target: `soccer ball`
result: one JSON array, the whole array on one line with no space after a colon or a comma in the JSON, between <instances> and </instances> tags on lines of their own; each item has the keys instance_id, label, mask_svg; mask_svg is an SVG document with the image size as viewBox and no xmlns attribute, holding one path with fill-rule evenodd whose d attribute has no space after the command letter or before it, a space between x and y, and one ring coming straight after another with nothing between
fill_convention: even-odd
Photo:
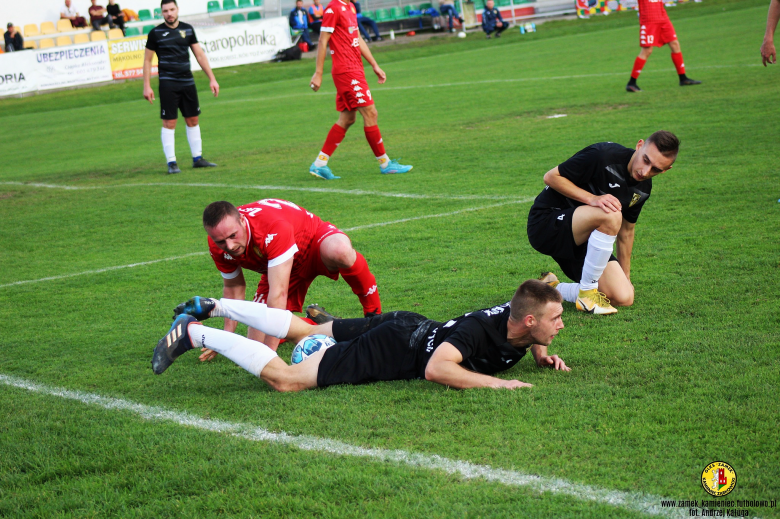
<instances>
[{"instance_id":1,"label":"soccer ball","mask_svg":"<svg viewBox=\"0 0 780 519\"><path fill-rule=\"evenodd\" d=\"M321 349L326 349L337 343L334 338L326 335L318 334L305 337L297 344L293 350L291 358L291 363L294 365L304 361L310 356Z\"/></svg>"},{"instance_id":2,"label":"soccer ball","mask_svg":"<svg viewBox=\"0 0 780 519\"><path fill-rule=\"evenodd\" d=\"M466 33L462 31L460 32L459 32L457 36L460 38L466 38Z\"/></svg>"}]
</instances>

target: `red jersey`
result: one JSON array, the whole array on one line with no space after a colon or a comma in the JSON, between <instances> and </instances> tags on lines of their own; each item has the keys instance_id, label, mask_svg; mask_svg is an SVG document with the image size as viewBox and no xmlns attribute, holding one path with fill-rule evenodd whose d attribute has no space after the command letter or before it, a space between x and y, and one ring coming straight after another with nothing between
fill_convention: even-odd
<instances>
[{"instance_id":1,"label":"red jersey","mask_svg":"<svg viewBox=\"0 0 780 519\"><path fill-rule=\"evenodd\" d=\"M363 75L363 64L359 44L360 35L354 6L350 1L332 0L325 10L320 31L332 33L329 42L330 52L332 59L332 75L358 71Z\"/></svg>"},{"instance_id":2,"label":"red jersey","mask_svg":"<svg viewBox=\"0 0 780 519\"><path fill-rule=\"evenodd\" d=\"M665 9L663 0L638 0L640 24L664 23L669 21L668 15Z\"/></svg>"},{"instance_id":3,"label":"red jersey","mask_svg":"<svg viewBox=\"0 0 780 519\"><path fill-rule=\"evenodd\" d=\"M278 199L267 199L237 207L245 219L244 223L248 232L248 241L245 253L239 257L235 257L219 248L209 236L208 243L211 256L217 268L226 279L232 279L240 273L239 266L265 275L268 268L278 265L294 257L293 268L307 259L312 242L316 238L319 227L323 223L320 218L291 202Z\"/></svg>"}]
</instances>

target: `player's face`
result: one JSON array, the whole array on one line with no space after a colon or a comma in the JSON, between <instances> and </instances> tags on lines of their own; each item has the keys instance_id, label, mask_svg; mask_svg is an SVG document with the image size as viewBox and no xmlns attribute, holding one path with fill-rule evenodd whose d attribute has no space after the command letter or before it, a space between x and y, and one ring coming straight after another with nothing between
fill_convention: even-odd
<instances>
[{"instance_id":1,"label":"player's face","mask_svg":"<svg viewBox=\"0 0 780 519\"><path fill-rule=\"evenodd\" d=\"M242 219L238 219L232 216L227 216L218 224L212 228L206 228L207 233L217 246L224 251L234 256L241 256L246 252L247 238L247 231Z\"/></svg>"},{"instance_id":2,"label":"player's face","mask_svg":"<svg viewBox=\"0 0 780 519\"><path fill-rule=\"evenodd\" d=\"M660 152L654 144L640 140L636 147L636 151L630 162L631 176L638 181L642 181L647 180L670 169L674 162L674 158L668 158Z\"/></svg>"},{"instance_id":3,"label":"player's face","mask_svg":"<svg viewBox=\"0 0 780 519\"><path fill-rule=\"evenodd\" d=\"M177 4L173 3L169 3L162 6L162 13L164 18L167 25L175 25L178 20L178 8Z\"/></svg>"},{"instance_id":4,"label":"player's face","mask_svg":"<svg viewBox=\"0 0 780 519\"><path fill-rule=\"evenodd\" d=\"M536 324L531 331L531 334L534 344L548 346L559 332L564 326L562 319L563 308L561 303L551 303L546 304L543 312L536 318Z\"/></svg>"}]
</instances>

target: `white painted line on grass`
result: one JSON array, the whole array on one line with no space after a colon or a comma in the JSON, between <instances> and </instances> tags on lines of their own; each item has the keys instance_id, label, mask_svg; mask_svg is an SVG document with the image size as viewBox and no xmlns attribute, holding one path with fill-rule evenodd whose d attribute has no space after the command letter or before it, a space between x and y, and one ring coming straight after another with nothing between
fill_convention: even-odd
<instances>
[{"instance_id":1,"label":"white painted line on grass","mask_svg":"<svg viewBox=\"0 0 780 519\"><path fill-rule=\"evenodd\" d=\"M417 469L425 469L457 475L467 480L480 479L515 487L526 487L536 491L573 497L577 499L610 505L645 514L669 517L688 517L688 509L661 508L661 497L642 493L634 493L605 489L555 478L545 477L458 460L435 455L398 450L362 447L327 438L290 435L284 432L273 432L251 424L209 419L156 406L150 406L121 399L102 396L98 394L48 386L12 376L0 374L0 383L32 392L66 399L111 410L126 411L148 420L161 420L205 431L230 435L247 440L289 445L302 450L368 459L377 462L391 462Z\"/></svg>"},{"instance_id":2,"label":"white painted line on grass","mask_svg":"<svg viewBox=\"0 0 780 519\"><path fill-rule=\"evenodd\" d=\"M37 279L19 281L1 285L0 288L8 287L40 282L56 280L123 269L182 259L195 256L205 255L208 252L196 252L183 255L149 261L110 267L82 272L49 277ZM517 204L529 202L534 198L523 198L525 199L512 200L490 205L462 209L446 213L430 214L390 221L363 225L340 229L343 231L349 232L425 219L445 217L456 215L463 213L498 207L511 204Z\"/></svg>"},{"instance_id":3,"label":"white painted line on grass","mask_svg":"<svg viewBox=\"0 0 780 519\"><path fill-rule=\"evenodd\" d=\"M0 288L8 287L33 283L63 279L80 276L93 274L97 274L115 270L131 268L187 258L207 254L207 252L196 252L183 255L136 263L125 265L115 266L75 273L30 280L24 280L1 285Z\"/></svg>"},{"instance_id":4,"label":"white painted line on grass","mask_svg":"<svg viewBox=\"0 0 780 519\"><path fill-rule=\"evenodd\" d=\"M117 188L146 187L156 187L160 186L171 187L193 187L267 190L292 191L370 196L416 199L470 200L517 200L517 196L505 195L462 195L430 194L398 193L361 190L354 190L331 188L301 187L268 185L245 185L210 183L167 183L169 182L117 184L101 186L73 186L52 184L3 181L0 185L7 185L29 187L37 187L68 190L93 190Z\"/></svg>"}]
</instances>

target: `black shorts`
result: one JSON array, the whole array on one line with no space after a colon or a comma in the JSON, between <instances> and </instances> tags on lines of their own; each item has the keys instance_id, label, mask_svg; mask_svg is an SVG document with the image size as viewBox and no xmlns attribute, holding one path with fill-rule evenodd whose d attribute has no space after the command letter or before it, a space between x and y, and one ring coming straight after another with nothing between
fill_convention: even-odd
<instances>
[{"instance_id":1,"label":"black shorts","mask_svg":"<svg viewBox=\"0 0 780 519\"><path fill-rule=\"evenodd\" d=\"M418 336L423 336L433 322L418 313L398 311L360 319L338 319L333 322L333 335L337 343L326 350L319 364L317 379L317 387L323 387L339 384L358 384L386 380L407 380L419 378L424 369L419 366L420 352ZM416 333L420 329L424 331Z\"/></svg>"},{"instance_id":2,"label":"black shorts","mask_svg":"<svg viewBox=\"0 0 780 519\"><path fill-rule=\"evenodd\" d=\"M161 109L161 119L168 120L174 120L178 119L178 111L181 110L182 116L186 118L195 117L200 115L200 108L196 86L194 84L188 85L182 85L175 81L167 81L161 80L159 83L159 94Z\"/></svg>"},{"instance_id":3,"label":"black shorts","mask_svg":"<svg viewBox=\"0 0 780 519\"><path fill-rule=\"evenodd\" d=\"M572 226L573 215L576 207L559 209L555 208L532 208L528 216L527 232L530 243L535 250L553 258L567 277L576 282L580 281L587 251L587 242L578 246L575 242L573 235ZM615 256L611 255L609 261L618 261Z\"/></svg>"}]
</instances>

